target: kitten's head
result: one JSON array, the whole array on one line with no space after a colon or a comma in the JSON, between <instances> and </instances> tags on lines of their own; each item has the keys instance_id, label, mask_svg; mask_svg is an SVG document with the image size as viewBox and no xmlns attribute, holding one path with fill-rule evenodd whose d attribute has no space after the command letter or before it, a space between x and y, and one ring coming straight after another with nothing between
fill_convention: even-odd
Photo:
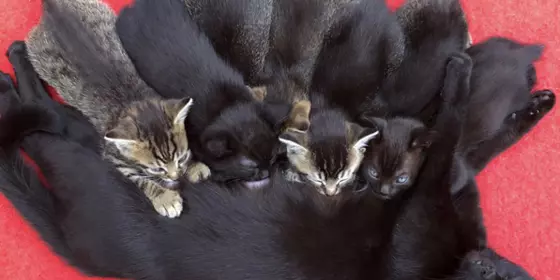
<instances>
[{"instance_id":1,"label":"kitten's head","mask_svg":"<svg viewBox=\"0 0 560 280\"><path fill-rule=\"evenodd\" d=\"M532 277L521 267L499 255L490 249L483 249L485 250L471 252L465 257L455 278L457 280L532 280L535 278Z\"/></svg>"},{"instance_id":2,"label":"kitten's head","mask_svg":"<svg viewBox=\"0 0 560 280\"><path fill-rule=\"evenodd\" d=\"M229 107L221 113L219 117L209 126L205 130L201 137L201 141L206 159L205 163L213 170L213 179L225 182L242 181L247 187L260 187L266 185L269 180L270 168L275 162L280 151L280 147L277 138L284 124L289 118L293 106L288 104L269 104L256 100L252 102L240 103Z\"/></svg>"},{"instance_id":3,"label":"kitten's head","mask_svg":"<svg viewBox=\"0 0 560 280\"><path fill-rule=\"evenodd\" d=\"M185 119L194 101L190 98L180 99L162 100L156 99L134 102L124 111L114 125L108 129L105 135L106 142L115 146L125 164L131 166L136 177L152 180L165 187L173 188L177 186L179 178L185 173L191 154L189 149L185 125Z\"/></svg>"},{"instance_id":4,"label":"kitten's head","mask_svg":"<svg viewBox=\"0 0 560 280\"><path fill-rule=\"evenodd\" d=\"M382 119L374 118L371 123L380 130L381 136L377 137L370 143L361 168L362 177L366 182L366 186L370 189L378 196L384 199L390 199L412 186L425 158L425 151L435 139L436 133L428 129L420 122L412 119L402 118Z\"/></svg>"},{"instance_id":5,"label":"kitten's head","mask_svg":"<svg viewBox=\"0 0 560 280\"><path fill-rule=\"evenodd\" d=\"M311 119L311 125L306 132L290 128L280 135L279 140L286 145L287 155L293 170L300 174L301 178L308 181L318 189L324 195L331 196L339 194L343 188L352 182L363 158L368 142L378 136L379 132L375 129L367 129L346 121L342 113L332 110L315 113Z\"/></svg>"}]
</instances>

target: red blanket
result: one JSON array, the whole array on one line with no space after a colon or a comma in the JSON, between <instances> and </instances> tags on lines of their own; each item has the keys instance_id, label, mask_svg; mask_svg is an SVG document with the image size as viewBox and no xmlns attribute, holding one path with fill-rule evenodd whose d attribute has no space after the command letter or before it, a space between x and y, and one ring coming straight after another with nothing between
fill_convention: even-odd
<instances>
[{"instance_id":1,"label":"red blanket","mask_svg":"<svg viewBox=\"0 0 560 280\"><path fill-rule=\"evenodd\" d=\"M556 108L523 140L491 163L478 179L481 188L483 205L490 243L497 251L522 265L539 280L560 279L560 201L560 177L556 171L560 170L560 115ZM541 42L547 45L544 57L537 65L538 77L538 87L560 91L560 82L556 68L560 66L560 26L557 18L560 14L560 6L556 0L494 1L471 0L463 2L468 16L471 32L475 43L493 35L508 36L524 42ZM55 255L50 250L4 197L0 194L0 280L87 279ZM29 30L39 21L41 0L1 0L0 17L3 22L0 28L0 53L4 52L12 41L24 39ZM0 56L0 70L12 73L10 65L4 56ZM131 1L127 0L105 0L116 9ZM393 0L390 5L395 6L403 1Z\"/></svg>"}]
</instances>

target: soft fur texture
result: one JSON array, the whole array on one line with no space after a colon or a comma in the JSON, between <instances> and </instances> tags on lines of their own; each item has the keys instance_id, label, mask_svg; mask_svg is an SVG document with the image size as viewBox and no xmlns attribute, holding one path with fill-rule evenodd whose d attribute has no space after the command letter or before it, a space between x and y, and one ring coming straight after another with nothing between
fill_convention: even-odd
<instances>
[{"instance_id":1,"label":"soft fur texture","mask_svg":"<svg viewBox=\"0 0 560 280\"><path fill-rule=\"evenodd\" d=\"M184 194L191 202L192 210L178 220L164 219L153 213L143 195L91 149L83 145L83 131L67 131L70 122L77 122L95 138L95 128L84 118L66 118L69 109L62 106L52 112L33 104L38 116L22 118L26 113L15 106L6 114L19 117L0 119L0 129L8 135L25 136L5 138L0 134L1 151L0 168L1 190L55 251L75 266L92 275L140 279L369 279L376 277L383 279L413 279L437 276L447 272L462 276L469 274L469 278L445 277L441 279L482 279L482 273L473 273L479 264L468 263L458 267L464 248L455 246L468 236L457 235L455 212L450 199L448 177L449 169L441 169L451 161L452 150L460 135L455 128L461 116L455 109L463 103L464 92L456 95L444 95L444 110L437 126L450 138L434 145L422 174L422 182L403 203L404 209L395 212L398 227L393 228L394 221L386 206L369 193L330 200L305 187L289 184L276 176L272 187L257 192L245 191L235 194L212 183L195 184ZM53 193L47 192L33 172L22 164L17 152L18 139L23 139L22 146L43 170L53 189ZM38 118L44 119L33 127L22 128L8 123L22 119L32 121ZM377 266L375 260L389 261L388 266ZM507 267L510 271L522 271L508 262ZM391 262L411 264L412 260L414 267L395 265ZM476 252L471 252L464 263L472 260ZM449 232L449 239L441 239L442 232ZM6 94L15 94L15 90L9 90Z\"/></svg>"},{"instance_id":2,"label":"soft fur texture","mask_svg":"<svg viewBox=\"0 0 560 280\"><path fill-rule=\"evenodd\" d=\"M277 136L282 125L287 118L292 105L268 105L255 99L250 89L245 86L242 75L229 66L217 55L208 39L199 29L185 10L186 8L181 1L169 0L140 0L122 11L117 22L117 30L126 50L134 62L141 76L163 96L171 98L181 98L187 95L195 98L195 103L187 121L190 141L195 157L209 165L215 175L214 179L222 181L240 181L263 182L267 180L270 166L276 157L278 144Z\"/></svg>"},{"instance_id":3,"label":"soft fur texture","mask_svg":"<svg viewBox=\"0 0 560 280\"><path fill-rule=\"evenodd\" d=\"M46 81L54 85L68 102L84 112L105 136L106 144L104 150L106 157L112 160L123 174L135 182L153 202L155 208L160 214L171 217L177 217L182 212L182 199L177 191L173 190L178 184L179 178L186 172L192 182L207 178L210 172L207 166L200 163L193 163L189 167L190 153L184 121L192 104L192 98L169 100L163 100L141 80L121 45L115 30L116 15L108 6L97 0L68 1L64 0L46 0L43 5L44 11L42 21L30 35L28 41L31 60Z\"/></svg>"},{"instance_id":4,"label":"soft fur texture","mask_svg":"<svg viewBox=\"0 0 560 280\"><path fill-rule=\"evenodd\" d=\"M325 38L314 74L312 87L313 91L326 97L331 106L342 109L352 118L357 118L360 113L382 116L387 113L384 104L379 95L385 79L393 73L399 66L404 56L404 36L395 16L387 7L384 0L349 1L340 12L340 17Z\"/></svg>"},{"instance_id":5,"label":"soft fur texture","mask_svg":"<svg viewBox=\"0 0 560 280\"><path fill-rule=\"evenodd\" d=\"M236 69L243 74L246 84L253 86L258 85L259 76L263 70L266 56L269 48L269 36L274 0L239 0L235 1L225 0L184 0L188 13L209 38L217 53Z\"/></svg>"},{"instance_id":6,"label":"soft fur texture","mask_svg":"<svg viewBox=\"0 0 560 280\"><path fill-rule=\"evenodd\" d=\"M383 91L383 96L387 102L392 114L418 117L427 123L437 110L437 97L440 91L445 72L446 63L451 54L463 51L468 46L469 38L466 19L459 0L410 0L397 10L397 16L402 27L406 38L405 56L399 68L387 83ZM428 66L430 71L425 71Z\"/></svg>"}]
</instances>

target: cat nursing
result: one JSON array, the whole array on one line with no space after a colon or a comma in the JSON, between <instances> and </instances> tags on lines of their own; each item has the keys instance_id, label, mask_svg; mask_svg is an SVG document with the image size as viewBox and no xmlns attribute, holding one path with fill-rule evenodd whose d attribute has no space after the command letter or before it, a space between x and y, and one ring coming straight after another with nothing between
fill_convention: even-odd
<instances>
[{"instance_id":1,"label":"cat nursing","mask_svg":"<svg viewBox=\"0 0 560 280\"><path fill-rule=\"evenodd\" d=\"M40 23L30 34L27 41L29 55L34 67L44 80L55 87L65 100L88 116L105 139L104 150L105 157L114 163L121 172L140 187L151 201L154 207L161 215L173 218L181 214L183 207L183 200L177 190L182 177L186 172L190 181L196 182L209 176L210 172L207 166L199 162L194 162L189 147L185 125L185 121L194 103L193 98L163 99L141 80L122 47L115 31L116 16L106 4L96 0L44 0L43 5L44 12Z\"/></svg>"}]
</instances>

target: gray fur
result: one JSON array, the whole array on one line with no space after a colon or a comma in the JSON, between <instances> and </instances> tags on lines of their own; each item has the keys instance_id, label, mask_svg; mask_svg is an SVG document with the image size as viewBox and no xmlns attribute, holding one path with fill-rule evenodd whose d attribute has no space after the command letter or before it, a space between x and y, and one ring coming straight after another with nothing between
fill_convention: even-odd
<instances>
[{"instance_id":1,"label":"gray fur","mask_svg":"<svg viewBox=\"0 0 560 280\"><path fill-rule=\"evenodd\" d=\"M109 6L98 0L44 0L45 10L51 7L57 7L80 17L83 23L83 32L90 32L89 36L98 38L94 41L99 45L91 46L99 53L95 58L98 62L95 66L104 66L103 69L97 69L92 65L88 65L91 61L84 57L76 57L64 51L59 40L63 38L54 34L59 26L44 17L29 35L26 41L31 62L41 78L54 87L64 100L84 113L93 123L99 132L104 132L109 124L114 120L130 102L158 96L139 76L123 48L115 31L116 16ZM75 38L65 38L70 41ZM91 74L95 74L95 80Z\"/></svg>"}]
</instances>

